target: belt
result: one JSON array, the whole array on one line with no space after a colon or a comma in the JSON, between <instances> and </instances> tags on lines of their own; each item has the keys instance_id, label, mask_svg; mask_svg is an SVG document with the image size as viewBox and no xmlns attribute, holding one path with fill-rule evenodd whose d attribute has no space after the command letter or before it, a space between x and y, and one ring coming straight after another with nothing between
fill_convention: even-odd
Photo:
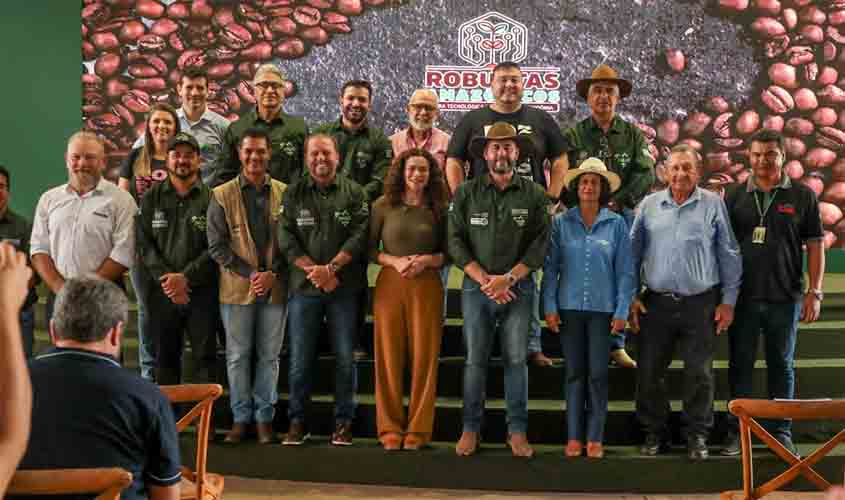
<instances>
[{"instance_id":1,"label":"belt","mask_svg":"<svg viewBox=\"0 0 845 500\"><path fill-rule=\"evenodd\" d=\"M698 294L688 295L684 295L673 292L667 292L648 289L646 293L656 295L656 296L668 298L678 302L688 299L693 299L706 296L710 294L715 293L718 289L718 287L714 287Z\"/></svg>"}]
</instances>

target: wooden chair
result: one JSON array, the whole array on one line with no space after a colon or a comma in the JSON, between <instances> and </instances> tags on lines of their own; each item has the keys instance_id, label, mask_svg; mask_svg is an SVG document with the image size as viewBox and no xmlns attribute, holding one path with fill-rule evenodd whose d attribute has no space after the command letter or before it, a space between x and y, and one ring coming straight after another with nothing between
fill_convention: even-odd
<instances>
[{"instance_id":1,"label":"wooden chair","mask_svg":"<svg viewBox=\"0 0 845 500\"><path fill-rule=\"evenodd\" d=\"M131 473L121 468L92 468L88 469L56 469L34 470L19 470L15 472L8 487L7 494L12 495L56 495L79 494L98 494L97 500L119 500L122 491L131 484L133 477Z\"/></svg>"},{"instance_id":2,"label":"wooden chair","mask_svg":"<svg viewBox=\"0 0 845 500\"><path fill-rule=\"evenodd\" d=\"M726 491L721 494L722 499L733 499L735 494L743 493L741 498L746 500L757 499L777 490L801 475L823 491L831 487L830 483L815 471L812 467L839 444L845 442L845 430L841 431L803 460L790 452L757 422L755 418L806 420L845 420L845 400L806 400L780 401L745 399L737 399L729 403L729 411L739 418L742 459L743 492ZM778 456L790 465L789 469L758 487L754 487L751 435L752 431L761 440Z\"/></svg>"},{"instance_id":3,"label":"wooden chair","mask_svg":"<svg viewBox=\"0 0 845 500\"><path fill-rule=\"evenodd\" d=\"M217 384L186 384L183 385L159 386L162 391L172 403L182 403L197 402L195 406L176 423L178 433L182 432L190 423L199 418L196 436L197 445L195 470L182 466L181 499L209 500L221 500L224 484L224 479L222 475L210 473L206 471L209 433L211 428L211 418L214 401L220 397L223 391L221 386Z\"/></svg>"}]
</instances>

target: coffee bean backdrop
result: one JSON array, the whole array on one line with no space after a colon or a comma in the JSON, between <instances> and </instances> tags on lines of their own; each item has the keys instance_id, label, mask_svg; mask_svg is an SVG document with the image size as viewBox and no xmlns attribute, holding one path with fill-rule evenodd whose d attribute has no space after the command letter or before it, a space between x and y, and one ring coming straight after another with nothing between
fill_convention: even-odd
<instances>
[{"instance_id":1,"label":"coffee bean backdrop","mask_svg":"<svg viewBox=\"0 0 845 500\"><path fill-rule=\"evenodd\" d=\"M634 83L634 93L619 106L622 115L640 125L658 162L658 178L662 180L662 163L672 145L683 142L699 150L705 159L709 186L716 190L748 178L746 151L749 135L766 126L787 133L787 172L795 181L807 183L820 198L828 248L845 246L845 160L840 156L845 144L845 0L568 0L546 1L360 0L246 0L240 1L84 0L81 13L83 76L82 112L85 125L107 136L112 167L119 163L143 128L143 115L151 102L163 101L178 105L174 87L185 67L200 66L210 75L210 108L234 120L255 104L250 81L258 63L274 61L290 79L285 109L314 124L338 118L338 87L349 78L371 79L375 89L372 122L391 132L403 126L405 101L412 91L426 83L426 66L471 67L460 55L462 25L496 10L502 16L488 21L490 63L496 62L495 49L505 43L505 34L519 24L526 31L514 44L525 49L520 65L559 70L556 119L564 127L588 115L587 105L574 94L575 82L605 61ZM440 128L452 130L461 113L443 112Z\"/></svg>"}]
</instances>

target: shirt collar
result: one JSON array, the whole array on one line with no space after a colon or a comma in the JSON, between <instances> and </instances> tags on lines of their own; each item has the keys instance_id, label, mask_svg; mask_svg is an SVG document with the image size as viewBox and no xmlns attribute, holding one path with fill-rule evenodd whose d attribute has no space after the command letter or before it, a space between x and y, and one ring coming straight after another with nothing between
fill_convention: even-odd
<instances>
[{"instance_id":1,"label":"shirt collar","mask_svg":"<svg viewBox=\"0 0 845 500\"><path fill-rule=\"evenodd\" d=\"M330 190L334 190L338 188L339 176L336 174L333 180L329 185L324 188L320 188L314 180L313 177L309 174L306 179L307 185L313 190L319 190L323 189Z\"/></svg>"},{"instance_id":2,"label":"shirt collar","mask_svg":"<svg viewBox=\"0 0 845 500\"><path fill-rule=\"evenodd\" d=\"M662 205L668 204L672 206L679 206L672 197L670 188L669 187L659 192L661 197L660 201ZM693 191L689 198L685 201L680 206L683 206L693 202L696 202L701 199L701 187L696 186Z\"/></svg>"},{"instance_id":3,"label":"shirt collar","mask_svg":"<svg viewBox=\"0 0 845 500\"><path fill-rule=\"evenodd\" d=\"M111 182L107 180L103 177L101 177L96 186L90 191L81 196L85 196L97 194L101 194L105 191L111 186L115 186ZM71 187L70 183L65 183L65 191L72 194L79 196L77 192Z\"/></svg>"},{"instance_id":4,"label":"shirt collar","mask_svg":"<svg viewBox=\"0 0 845 500\"><path fill-rule=\"evenodd\" d=\"M611 219L610 211L606 208L602 207L599 212L593 224L593 226L597 225L600 222ZM570 217L575 219L579 222L583 224L583 220L580 209L580 206L576 205L575 207L567 211L565 216Z\"/></svg>"},{"instance_id":5,"label":"shirt collar","mask_svg":"<svg viewBox=\"0 0 845 500\"><path fill-rule=\"evenodd\" d=\"M614 114L614 116L611 122L611 125L608 130L608 133L622 133L624 126L624 121L618 115ZM592 115L591 115L588 120L590 130L594 132L599 132L604 133L603 129L599 126Z\"/></svg>"},{"instance_id":6,"label":"shirt collar","mask_svg":"<svg viewBox=\"0 0 845 500\"><path fill-rule=\"evenodd\" d=\"M352 135L366 135L369 131L368 125L368 121L365 117L365 120L361 127L356 130L352 131L345 128L342 123L342 116L334 122L333 127L336 130L341 131L347 134Z\"/></svg>"},{"instance_id":7,"label":"shirt collar","mask_svg":"<svg viewBox=\"0 0 845 500\"><path fill-rule=\"evenodd\" d=\"M206 106L205 110L196 123L204 121L211 121L211 110ZM191 123L186 113L181 106L177 111L177 116L182 119L186 122Z\"/></svg>"},{"instance_id":8,"label":"shirt collar","mask_svg":"<svg viewBox=\"0 0 845 500\"><path fill-rule=\"evenodd\" d=\"M521 177L514 172L513 176L509 185L505 187L504 192L512 189L521 190L521 185L518 181L523 178ZM497 189L497 185L493 182L489 172L485 172L482 176L482 185L486 188Z\"/></svg>"},{"instance_id":9,"label":"shirt collar","mask_svg":"<svg viewBox=\"0 0 845 500\"><path fill-rule=\"evenodd\" d=\"M201 190L202 180L198 177L195 183L191 187L188 191L187 196L193 196L197 192ZM161 188L163 191L176 193L176 190L172 183L169 174L167 178L163 184Z\"/></svg>"},{"instance_id":10,"label":"shirt collar","mask_svg":"<svg viewBox=\"0 0 845 500\"><path fill-rule=\"evenodd\" d=\"M241 190L247 189L249 187L256 187L248 181L243 175L242 173L238 173L238 178ZM261 187L263 189L269 187L270 182L270 178L269 174L265 174L263 183Z\"/></svg>"},{"instance_id":11,"label":"shirt collar","mask_svg":"<svg viewBox=\"0 0 845 500\"><path fill-rule=\"evenodd\" d=\"M6 211L0 212L0 222L12 222L12 214L13 216L11 209L7 206L5 210Z\"/></svg>"},{"instance_id":12,"label":"shirt collar","mask_svg":"<svg viewBox=\"0 0 845 500\"><path fill-rule=\"evenodd\" d=\"M784 170L782 170L781 179L778 185L775 186L775 189L789 189L792 184L791 180ZM756 183L752 174L747 180L746 189L747 192L762 191Z\"/></svg>"},{"instance_id":13,"label":"shirt collar","mask_svg":"<svg viewBox=\"0 0 845 500\"><path fill-rule=\"evenodd\" d=\"M260 117L258 113L258 109L256 105L252 112L253 122L261 121L265 123L282 122L280 123L284 124L284 113L281 109L278 114L270 121L272 122L267 122ZM209 110L207 109L206 113ZM205 114L202 116L205 117Z\"/></svg>"},{"instance_id":14,"label":"shirt collar","mask_svg":"<svg viewBox=\"0 0 845 500\"><path fill-rule=\"evenodd\" d=\"M111 364L117 367L121 367L121 366L117 359L109 355L94 351L84 349L68 348L54 347L44 354L38 356L34 359L40 360L61 357L73 357L98 361Z\"/></svg>"}]
</instances>

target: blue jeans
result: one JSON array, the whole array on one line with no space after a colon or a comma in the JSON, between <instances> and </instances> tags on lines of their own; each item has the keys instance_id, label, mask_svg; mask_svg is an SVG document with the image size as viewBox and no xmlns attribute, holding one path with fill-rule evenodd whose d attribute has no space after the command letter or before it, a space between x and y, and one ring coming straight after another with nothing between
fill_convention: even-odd
<instances>
[{"instance_id":1,"label":"blue jeans","mask_svg":"<svg viewBox=\"0 0 845 500\"><path fill-rule=\"evenodd\" d=\"M137 301L137 320L139 365L142 377L150 381L154 380L156 362L155 337L147 333L148 321L146 315L148 299L152 286L160 286L154 282L148 270L141 264L137 264L130 269L130 278Z\"/></svg>"},{"instance_id":2,"label":"blue jeans","mask_svg":"<svg viewBox=\"0 0 845 500\"><path fill-rule=\"evenodd\" d=\"M448 299L448 283L451 265L447 264L441 268L440 273L441 280L444 292L443 297L443 324L445 325L447 317Z\"/></svg>"},{"instance_id":3,"label":"blue jeans","mask_svg":"<svg viewBox=\"0 0 845 500\"><path fill-rule=\"evenodd\" d=\"M305 422L305 403L310 400L314 359L316 354L317 342L325 317L335 356L335 409L334 414L336 423L349 423L353 420L356 406L355 397L357 385L357 373L356 362L353 355L353 348L357 338L360 290L348 290L332 294L315 296L299 294L292 295L288 303L290 348L289 377L290 390L288 414L290 422Z\"/></svg>"},{"instance_id":4,"label":"blue jeans","mask_svg":"<svg viewBox=\"0 0 845 500\"><path fill-rule=\"evenodd\" d=\"M34 334L35 324L34 309L33 305L21 310L19 317L23 348L27 360L33 356Z\"/></svg>"},{"instance_id":5,"label":"blue jeans","mask_svg":"<svg viewBox=\"0 0 845 500\"><path fill-rule=\"evenodd\" d=\"M561 337L561 345L566 361L566 385L565 389L568 439L584 442L586 421L586 440L592 442L602 442L607 413L608 397L608 371L607 354L610 343L610 313L565 310L560 312L564 328Z\"/></svg>"},{"instance_id":6,"label":"blue jeans","mask_svg":"<svg viewBox=\"0 0 845 500\"><path fill-rule=\"evenodd\" d=\"M729 380L732 399L752 397L752 381L759 334L763 336L767 369L768 398L793 398L795 381L794 366L794 354L801 303L775 303L742 301L737 303L734 322L730 328L729 335L730 358L729 363ZM771 420L766 422L768 428L773 434L787 437L791 437L791 420ZM738 426L737 419L731 415L730 425L735 431Z\"/></svg>"},{"instance_id":7,"label":"blue jeans","mask_svg":"<svg viewBox=\"0 0 845 500\"><path fill-rule=\"evenodd\" d=\"M463 402L463 431L468 432L480 432L484 410L487 371L494 335L499 334L504 370L505 393L508 433L524 433L527 429L527 395L528 391L527 368L528 333L532 315L533 295L536 285L532 279L522 279L510 289L518 295L511 303L500 305L489 299L480 289L480 285L469 277L465 277L463 282L462 305L464 320L463 330L465 346L467 351L464 371Z\"/></svg>"},{"instance_id":8,"label":"blue jeans","mask_svg":"<svg viewBox=\"0 0 845 500\"><path fill-rule=\"evenodd\" d=\"M530 319L530 324L528 338L528 353L542 353L541 331L540 314L540 305L541 299L539 285L536 272L530 273L530 280L534 285L531 298L532 308Z\"/></svg>"},{"instance_id":9,"label":"blue jeans","mask_svg":"<svg viewBox=\"0 0 845 500\"><path fill-rule=\"evenodd\" d=\"M268 423L273 421L278 394L277 388L279 377L279 356L283 340L285 323L285 305L265 303L245 305L220 304L221 315L226 332L226 361L230 392L231 406L234 422L245 424L254 421L258 423ZM254 375L253 381L253 356L255 360Z\"/></svg>"}]
</instances>

